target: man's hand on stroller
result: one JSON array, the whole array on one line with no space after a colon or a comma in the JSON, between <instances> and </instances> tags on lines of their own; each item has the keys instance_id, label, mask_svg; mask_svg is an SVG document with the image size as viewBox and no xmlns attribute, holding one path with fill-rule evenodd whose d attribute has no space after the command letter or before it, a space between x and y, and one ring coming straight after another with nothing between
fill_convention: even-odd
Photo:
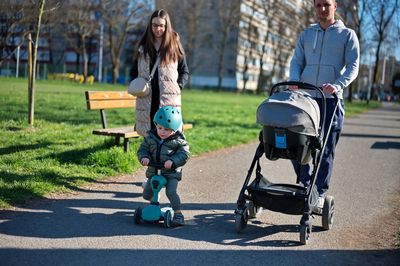
<instances>
[{"instance_id":1,"label":"man's hand on stroller","mask_svg":"<svg viewBox=\"0 0 400 266\"><path fill-rule=\"evenodd\" d=\"M330 83L326 83L322 85L322 90L326 93L331 94L335 94L337 93L337 89L331 84Z\"/></svg>"},{"instance_id":2,"label":"man's hand on stroller","mask_svg":"<svg viewBox=\"0 0 400 266\"><path fill-rule=\"evenodd\" d=\"M288 89L293 91L295 90L298 90L300 88L298 86L294 85L290 85L289 84Z\"/></svg>"}]
</instances>

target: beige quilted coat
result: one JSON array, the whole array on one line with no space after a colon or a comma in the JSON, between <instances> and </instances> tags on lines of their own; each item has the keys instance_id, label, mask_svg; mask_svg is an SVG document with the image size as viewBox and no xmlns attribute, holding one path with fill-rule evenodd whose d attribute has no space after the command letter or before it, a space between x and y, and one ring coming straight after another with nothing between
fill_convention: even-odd
<instances>
[{"instance_id":1,"label":"beige quilted coat","mask_svg":"<svg viewBox=\"0 0 400 266\"><path fill-rule=\"evenodd\" d=\"M178 62L174 62L170 64L166 65L161 62L158 68L158 77L156 76L153 78L158 79L160 92L160 100L159 107L168 106L173 106L180 109L181 105L181 91L177 82L178 78ZM136 123L135 127L138 134L145 136L147 135L147 131L151 129L150 113L152 97L151 86L149 95L142 97L137 97L136 102ZM138 76L149 79L150 73L150 58L148 54L143 54L143 49L139 48L138 72Z\"/></svg>"}]
</instances>

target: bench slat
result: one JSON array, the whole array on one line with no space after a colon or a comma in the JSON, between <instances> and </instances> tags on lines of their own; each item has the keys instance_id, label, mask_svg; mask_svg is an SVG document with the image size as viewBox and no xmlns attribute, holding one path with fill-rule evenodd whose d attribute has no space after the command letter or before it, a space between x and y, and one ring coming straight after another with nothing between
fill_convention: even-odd
<instances>
[{"instance_id":1,"label":"bench slat","mask_svg":"<svg viewBox=\"0 0 400 266\"><path fill-rule=\"evenodd\" d=\"M90 110L106 109L121 108L127 108L136 106L136 97L131 95L124 91L86 91L85 93L87 104L87 109Z\"/></svg>"},{"instance_id":2,"label":"bench slat","mask_svg":"<svg viewBox=\"0 0 400 266\"><path fill-rule=\"evenodd\" d=\"M125 91L86 91L86 96L87 100L113 100L111 99L118 100L125 99L134 100L137 98Z\"/></svg>"},{"instance_id":3,"label":"bench slat","mask_svg":"<svg viewBox=\"0 0 400 266\"><path fill-rule=\"evenodd\" d=\"M91 110L104 109L123 108L127 108L132 107L133 109L136 105L136 101L134 100L118 100L120 101L112 100L92 100L87 102L87 109Z\"/></svg>"},{"instance_id":4,"label":"bench slat","mask_svg":"<svg viewBox=\"0 0 400 266\"><path fill-rule=\"evenodd\" d=\"M188 129L192 129L193 128L193 124L184 124L183 126L183 130Z\"/></svg>"},{"instance_id":5,"label":"bench slat","mask_svg":"<svg viewBox=\"0 0 400 266\"><path fill-rule=\"evenodd\" d=\"M93 130L93 134L98 135L117 136L125 138L141 137L140 136L134 129L134 127L126 127L124 128L113 128L99 129Z\"/></svg>"}]
</instances>

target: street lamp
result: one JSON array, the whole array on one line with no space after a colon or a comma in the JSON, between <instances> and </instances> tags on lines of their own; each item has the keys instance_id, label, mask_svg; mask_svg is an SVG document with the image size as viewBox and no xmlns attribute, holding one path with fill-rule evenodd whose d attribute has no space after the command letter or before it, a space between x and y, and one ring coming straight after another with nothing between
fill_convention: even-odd
<instances>
[{"instance_id":1,"label":"street lamp","mask_svg":"<svg viewBox=\"0 0 400 266\"><path fill-rule=\"evenodd\" d=\"M20 46L17 46L16 57L17 61L16 59L16 78L18 78L19 74L19 70L20 54Z\"/></svg>"},{"instance_id":2,"label":"street lamp","mask_svg":"<svg viewBox=\"0 0 400 266\"><path fill-rule=\"evenodd\" d=\"M98 72L98 82L100 83L102 80L102 73L103 55L103 34L104 26L102 22L100 24L100 36L99 47L99 51Z\"/></svg>"},{"instance_id":3,"label":"street lamp","mask_svg":"<svg viewBox=\"0 0 400 266\"><path fill-rule=\"evenodd\" d=\"M367 103L368 101L369 103L371 90L372 86L372 60L373 50L371 50L373 49L369 50L369 79L368 77L369 83L367 95Z\"/></svg>"}]
</instances>

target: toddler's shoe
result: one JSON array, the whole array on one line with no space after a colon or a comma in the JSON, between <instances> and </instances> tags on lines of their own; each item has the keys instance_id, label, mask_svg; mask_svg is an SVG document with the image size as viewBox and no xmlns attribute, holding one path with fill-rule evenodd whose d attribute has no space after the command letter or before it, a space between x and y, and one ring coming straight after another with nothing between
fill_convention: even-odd
<instances>
[{"instance_id":1,"label":"toddler's shoe","mask_svg":"<svg viewBox=\"0 0 400 266\"><path fill-rule=\"evenodd\" d=\"M175 213L173 218L172 223L175 226L183 226L185 223L184 219L184 215L181 213Z\"/></svg>"}]
</instances>

